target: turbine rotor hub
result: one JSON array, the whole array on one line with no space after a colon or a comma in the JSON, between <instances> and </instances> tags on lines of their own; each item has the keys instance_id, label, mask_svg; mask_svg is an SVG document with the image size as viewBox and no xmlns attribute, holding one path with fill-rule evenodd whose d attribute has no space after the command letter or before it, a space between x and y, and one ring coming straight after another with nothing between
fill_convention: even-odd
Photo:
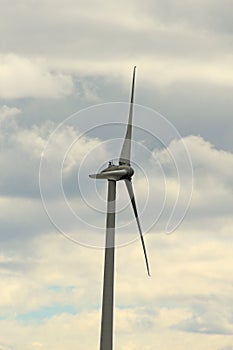
<instances>
[{"instance_id":1,"label":"turbine rotor hub","mask_svg":"<svg viewBox=\"0 0 233 350\"><path fill-rule=\"evenodd\" d=\"M133 177L134 172L133 168L129 165L125 164L117 165L113 165L110 161L108 167L101 171L101 174L106 174L106 178L107 177L109 173L109 179L111 179L117 181L125 179L131 179L132 175Z\"/></svg>"}]
</instances>

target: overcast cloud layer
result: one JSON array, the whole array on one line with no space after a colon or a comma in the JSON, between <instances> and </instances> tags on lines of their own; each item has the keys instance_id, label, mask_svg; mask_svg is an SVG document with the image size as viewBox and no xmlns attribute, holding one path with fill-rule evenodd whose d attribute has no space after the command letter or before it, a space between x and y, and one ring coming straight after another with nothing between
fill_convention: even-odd
<instances>
[{"instance_id":1,"label":"overcast cloud layer","mask_svg":"<svg viewBox=\"0 0 233 350\"><path fill-rule=\"evenodd\" d=\"M115 101L128 101L132 67L137 64L136 103L155 109L172 122L182 136L181 140L171 137L167 149L135 130L134 157L137 151L137 166L142 165L144 172L138 168L134 181L143 229L147 232L146 239L153 277L147 278L139 241L125 245L130 240L138 237L132 218L123 186L119 186L119 207L126 205L126 209L118 214L118 240L126 246L117 250L116 281L115 348L121 350L151 349L171 350L232 350L233 339L232 296L233 190L232 115L233 99L232 4L230 0L178 1L110 1L54 0L37 2L32 0L16 1L1 1L0 15L0 226L1 249L0 254L0 350L56 350L93 349L98 347L99 338L103 251L84 247L73 243L58 232L47 216L41 201L38 178L41 155L51 133L67 116L92 105ZM103 130L85 135L68 152L63 169L63 186L70 206L79 216L97 227L103 227L106 191L105 184L98 184L94 193L89 180L77 183L77 170L90 169L91 160L94 172L110 157L117 157L119 153L106 142L115 136ZM172 235L165 235L165 226L180 189L184 195L190 192L190 176L182 165L182 147L184 141L193 162L194 187L190 207L181 225ZM96 245L103 236L89 226L69 221L62 210L63 200L57 193L52 177L48 178L49 200L57 216L63 220L70 233L85 237L81 244ZM79 136L79 129L86 124L75 127L67 125L57 135L57 150L50 153L48 169L52 169L59 154L68 148L71 140ZM174 154L184 178L180 187L176 169L168 154ZM158 222L149 230L149 223L159 211L164 199L164 208ZM156 202L154 207L145 205L148 194ZM146 146L150 151L145 158L143 150ZM153 121L144 127L152 129ZM88 205L83 199L83 195L89 199ZM96 212L89 204L101 211Z\"/></svg>"}]
</instances>

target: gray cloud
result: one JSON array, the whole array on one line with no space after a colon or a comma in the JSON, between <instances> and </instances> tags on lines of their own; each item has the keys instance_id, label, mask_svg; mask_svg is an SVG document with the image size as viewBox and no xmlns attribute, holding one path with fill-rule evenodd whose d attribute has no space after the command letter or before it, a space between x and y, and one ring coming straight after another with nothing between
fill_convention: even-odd
<instances>
[{"instance_id":1,"label":"gray cloud","mask_svg":"<svg viewBox=\"0 0 233 350\"><path fill-rule=\"evenodd\" d=\"M130 69L135 63L139 66L137 79L136 102L154 108L166 116L179 130L190 150L194 165L195 185L191 206L184 222L174 234L169 236L154 234L162 231L164 218L146 237L153 275L151 280L146 279L139 242L118 250L116 294L116 338L120 350L127 349L162 347L177 350L189 346L190 350L208 349L227 350L232 348L232 195L232 38L231 2L227 0L186 1L140 2L100 2L65 0L40 1L24 0L19 2L3 0L1 4L0 29L4 34L0 49L0 95L2 107L0 111L1 132L0 137L1 194L0 202L1 238L0 267L1 283L0 293L1 315L1 348L14 350L39 348L60 350L77 348L77 338L84 348L93 348L98 342L99 310L101 299L101 283L102 251L83 248L58 235L45 213L39 198L38 171L41 151L54 126L70 114L93 103L128 100ZM84 153L74 151L67 160L65 187L73 208L99 226L104 226L104 215L94 214L73 195L72 189L76 188L76 165ZM149 145L164 168L168 184L167 211L169 211L177 189L177 180L169 159L151 138L144 145ZM40 323L19 322L20 316L40 311L56 302L61 307L67 304L67 299L77 313L73 315L66 313L52 315ZM135 184L139 209L143 208L145 188L141 174L137 172ZM162 187L160 173L155 171L151 186L157 201ZM108 129L100 135L89 135L85 142L89 143L112 138ZM60 144L67 145L77 130L64 130L60 135ZM87 240L94 239L93 228L89 231L80 226L80 230ZM56 213L62 218L62 206L59 198L53 202ZM111 152L105 149L105 153L96 158L96 169L102 157L106 161ZM169 145L180 155L178 140ZM67 222L72 232L78 231L74 222ZM144 138L135 130L134 137L138 143ZM119 218L118 224L129 218L129 212ZM106 190L104 186L98 191L104 198ZM129 229L137 236L136 226ZM118 203L124 202L124 191ZM88 118L81 128L91 122ZM94 195L90 200L96 204ZM145 215L143 225L148 221Z\"/></svg>"},{"instance_id":2,"label":"gray cloud","mask_svg":"<svg viewBox=\"0 0 233 350\"><path fill-rule=\"evenodd\" d=\"M226 308L222 309L222 303L217 302L213 303L213 300L210 300L205 303L203 302L193 307L194 313L190 319L186 319L176 326L178 329L182 329L188 332L194 332L206 334L218 334L233 335L233 325L231 317L231 311L228 313Z\"/></svg>"},{"instance_id":3,"label":"gray cloud","mask_svg":"<svg viewBox=\"0 0 233 350\"><path fill-rule=\"evenodd\" d=\"M60 177L56 177L53 167L59 166L56 174L60 174L60 169L65 153L69 151L63 165L63 188L68 201L75 211L85 217L92 215L92 220L100 220L97 213L92 211L88 214L90 208L85 204L86 196L90 196L89 201L94 206L99 205L99 199L95 190L95 183L86 178L86 174L97 171L99 164L104 164L106 160L116 156L114 146L103 143L100 139L90 137L91 134L84 137L69 150L70 145L77 139L79 132L68 124L59 131L55 140L49 149L49 153L45 155L48 163L41 178L47 191L46 196L48 203L59 217L62 210L63 194L57 192L60 187ZM30 128L24 128L16 121L20 118L9 115L18 111L14 108L8 108L8 119L7 128L2 124L2 152L0 160L2 169L1 178L1 192L3 197L2 206L9 207L9 200L15 201L16 208L22 207L22 211L19 217L23 217L24 200L34 222L29 225L27 231L32 230L36 232L40 226L40 219L36 219L36 214L40 206L38 201L40 197L38 178L41 155L49 135L56 125L55 123L47 122L38 126L34 125ZM211 227L215 230L227 218L231 218L232 206L231 194L233 161L231 153L215 149L214 146L197 136L189 136L184 139L192 158L195 179L193 197L190 209L186 217L185 224L194 227ZM150 197L155 194L158 202L158 198L163 201L163 189L168 191L164 211L156 230L164 229L164 225L178 195L179 183L177 176L177 172L172 160L165 149L154 149L154 163L147 164L142 160L145 155L140 147L141 137L147 139L147 134L136 133L136 141L135 148L138 144L138 164L144 168L150 183ZM168 149L174 154L176 160L181 167L179 171L186 171L182 166L182 142L173 140ZM141 216L145 222L151 222L151 219L159 209L161 204L159 200L158 208L148 206ZM96 185L104 199L101 203L101 210L105 211L105 186ZM140 176L135 179L135 188L140 193L144 178ZM4 225L6 231L15 227L15 223L5 219L9 226ZM143 208L145 198L138 195L139 208ZM166 185L156 162L162 167L166 180ZM188 193L189 189L188 184L182 183L183 191ZM91 152L80 169L80 167L87 153L87 149ZM80 182L77 186L77 173L81 171ZM121 197L122 203L127 202L124 193ZM128 217L125 211L121 217L123 221ZM25 224L18 230L25 231ZM151 158L151 148L147 157ZM5 211L6 215L10 215L10 211ZM121 141L119 140L117 148L120 147ZM190 173L183 176L190 177ZM57 204L53 203L57 197ZM68 227L72 227L71 220ZM61 156L60 164L58 160ZM46 226L46 221L42 220Z\"/></svg>"},{"instance_id":4,"label":"gray cloud","mask_svg":"<svg viewBox=\"0 0 233 350\"><path fill-rule=\"evenodd\" d=\"M69 1L65 6L63 1L37 4L28 0L14 5L4 2L3 6L1 26L5 34L5 40L2 44L1 67L5 72L1 81L4 82L0 91L1 98L16 99L33 97L37 100L16 101L16 105L22 106L24 111L31 109L32 114L27 116L28 122L33 116L37 121L45 118L61 119L69 113L97 101L126 100L128 95L129 67L136 63L141 67L138 71L140 83L137 88L137 102L151 106L167 116L178 128L183 135L198 134L211 141L219 148L232 149L231 117L232 111L232 50L229 20L230 1L185 2L181 0L177 2L167 1L161 3L155 2L127 4L120 2L117 7L110 3L98 3L98 8L94 3ZM48 98L69 97L49 104ZM46 114L38 112L43 105L46 109ZM45 98L46 103L38 99ZM122 94L122 88L127 92ZM53 113L47 109L53 109Z\"/></svg>"},{"instance_id":5,"label":"gray cloud","mask_svg":"<svg viewBox=\"0 0 233 350\"><path fill-rule=\"evenodd\" d=\"M65 6L63 1L57 2L51 1L47 4L27 1L23 3L11 5L4 3L3 7L1 25L6 35L1 49L5 51L36 53L58 53L69 57L76 52L79 57L87 58L90 54L96 58L103 59L102 46L108 47L104 56L108 60L117 54L118 59L132 53L137 54L141 51L148 54L153 53L159 54L168 52L177 55L192 52L197 54L203 52L207 55L218 46L222 53L230 49L230 38L222 35L229 33L232 29L230 14L230 2L226 0L220 5L219 1L189 2L179 1L175 3L171 1L159 2L149 2L142 7L140 2L136 2L133 6L120 1L117 6L100 2L97 7L94 3L69 1ZM212 41L207 40L211 35ZM14 26L9 24L13 22Z\"/></svg>"},{"instance_id":6,"label":"gray cloud","mask_svg":"<svg viewBox=\"0 0 233 350\"><path fill-rule=\"evenodd\" d=\"M179 0L174 3L172 0L167 0L163 2L152 2L151 0L145 10L146 11L147 7L151 11L145 12L153 18L157 18L163 21L168 23L172 22L178 24L180 23L186 25L187 27L198 28L216 33L222 33L229 34L232 30L232 22L230 18L231 4L230 0L225 0L220 3L218 0L196 1L189 1ZM140 9L143 11L143 8Z\"/></svg>"}]
</instances>

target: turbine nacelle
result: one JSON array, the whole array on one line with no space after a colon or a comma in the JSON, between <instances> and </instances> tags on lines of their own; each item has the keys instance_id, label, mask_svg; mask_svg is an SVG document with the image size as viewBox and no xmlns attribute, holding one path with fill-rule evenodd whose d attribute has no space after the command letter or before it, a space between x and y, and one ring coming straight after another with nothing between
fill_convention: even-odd
<instances>
[{"instance_id":1,"label":"turbine nacelle","mask_svg":"<svg viewBox=\"0 0 233 350\"><path fill-rule=\"evenodd\" d=\"M114 181L125 180L130 180L134 173L134 171L132 167L126 164L116 165L115 165L110 162L109 161L109 166L97 174L93 174L89 175L90 178L99 179L105 179Z\"/></svg>"}]
</instances>

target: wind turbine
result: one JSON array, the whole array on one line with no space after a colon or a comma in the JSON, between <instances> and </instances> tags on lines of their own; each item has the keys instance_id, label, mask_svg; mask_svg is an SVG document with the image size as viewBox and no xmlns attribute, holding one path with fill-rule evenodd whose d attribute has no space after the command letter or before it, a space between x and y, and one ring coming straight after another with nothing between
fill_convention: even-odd
<instances>
[{"instance_id":1,"label":"wind turbine","mask_svg":"<svg viewBox=\"0 0 233 350\"><path fill-rule=\"evenodd\" d=\"M126 133L119 160L119 164L115 165L109 162L109 166L99 173L90 175L91 178L98 179L104 179L108 180L107 210L106 223L105 261L104 266L103 296L102 303L101 335L100 338L100 350L112 350L113 346L113 310L114 288L114 270L115 236L115 211L116 189L116 182L121 180L125 182L126 186L131 202L138 228L145 258L145 261L148 275L150 276L150 270L144 240L138 214L132 182L132 177L134 173L130 160L131 158L132 121L133 112L135 80L136 66L134 66L133 74L131 95L129 115Z\"/></svg>"}]
</instances>

